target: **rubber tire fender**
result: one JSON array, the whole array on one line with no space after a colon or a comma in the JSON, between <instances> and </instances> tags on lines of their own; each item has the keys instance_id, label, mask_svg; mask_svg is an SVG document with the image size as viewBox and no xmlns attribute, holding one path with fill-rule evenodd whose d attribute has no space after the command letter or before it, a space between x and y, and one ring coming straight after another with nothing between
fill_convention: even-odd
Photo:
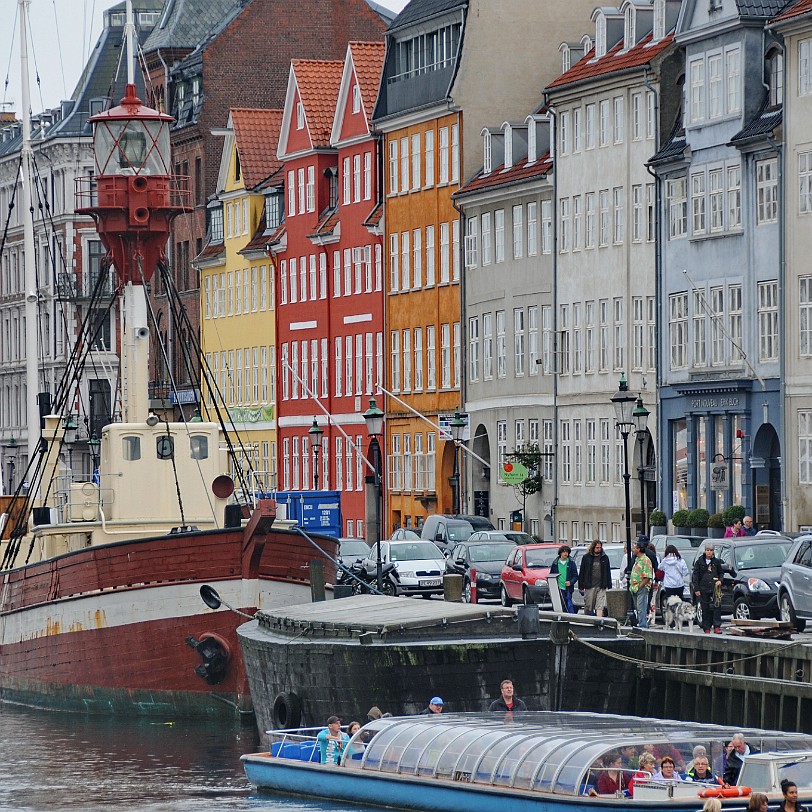
<instances>
[{"instance_id":1,"label":"rubber tire fender","mask_svg":"<svg viewBox=\"0 0 812 812\"><path fill-rule=\"evenodd\" d=\"M292 729L301 727L302 711L302 704L298 695L293 692L282 692L276 696L273 703L272 714L273 723L275 729Z\"/></svg>"}]
</instances>

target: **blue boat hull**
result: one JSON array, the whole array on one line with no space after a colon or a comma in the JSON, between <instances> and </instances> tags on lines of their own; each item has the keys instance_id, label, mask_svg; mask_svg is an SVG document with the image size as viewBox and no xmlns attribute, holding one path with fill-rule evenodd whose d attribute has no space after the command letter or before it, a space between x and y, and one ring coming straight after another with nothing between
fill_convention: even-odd
<instances>
[{"instance_id":1,"label":"blue boat hull","mask_svg":"<svg viewBox=\"0 0 812 812\"><path fill-rule=\"evenodd\" d=\"M574 796L554 796L544 793L467 784L428 778L366 772L352 768L315 764L258 754L242 756L246 776L258 789L288 794L301 795L428 812L503 812L576 812L580 810L600 810L604 812L626 812L630 809L664 809L661 801L632 801L628 799L600 798L585 798ZM666 808L675 812L699 812L704 802L697 800L667 802ZM724 803L725 812L746 809L746 800Z\"/></svg>"}]
</instances>

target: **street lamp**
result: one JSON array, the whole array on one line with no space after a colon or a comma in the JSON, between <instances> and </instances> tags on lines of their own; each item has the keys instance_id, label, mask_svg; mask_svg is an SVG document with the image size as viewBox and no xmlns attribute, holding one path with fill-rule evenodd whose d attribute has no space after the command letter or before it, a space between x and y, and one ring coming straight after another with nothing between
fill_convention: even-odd
<instances>
[{"instance_id":1,"label":"street lamp","mask_svg":"<svg viewBox=\"0 0 812 812\"><path fill-rule=\"evenodd\" d=\"M375 489L375 530L374 534L377 549L376 562L376 576L378 593L383 591L381 548L381 505L383 494L381 463L381 452L378 439L383 433L384 413L377 407L375 397L370 397L369 407L363 414L367 427L367 432L371 439L369 447L372 457L372 464L374 472L371 478Z\"/></svg>"},{"instance_id":2,"label":"street lamp","mask_svg":"<svg viewBox=\"0 0 812 812\"><path fill-rule=\"evenodd\" d=\"M627 561L626 568L627 588L630 587L630 577L632 566L631 540L630 501L630 481L627 439L634 427L633 418L633 408L636 398L628 389L625 373L621 373L618 391L610 398L615 410L616 428L623 438L625 508L626 514L626 551Z\"/></svg>"},{"instance_id":3,"label":"street lamp","mask_svg":"<svg viewBox=\"0 0 812 812\"><path fill-rule=\"evenodd\" d=\"M455 410L454 418L450 422L450 429L452 438L454 442L454 457L453 474L452 479L454 484L453 491L453 513L457 515L461 514L461 498L460 479L459 456L459 445L467 425L467 420L461 416L459 410Z\"/></svg>"},{"instance_id":4,"label":"street lamp","mask_svg":"<svg viewBox=\"0 0 812 812\"><path fill-rule=\"evenodd\" d=\"M318 491L319 479L318 468L322 437L324 432L320 427L315 416L314 416L312 425L308 432L313 449L314 457L314 490Z\"/></svg>"},{"instance_id":5,"label":"street lamp","mask_svg":"<svg viewBox=\"0 0 812 812\"><path fill-rule=\"evenodd\" d=\"M95 481L98 475L100 441L94 431L88 441L88 446L91 454L92 466L91 478Z\"/></svg>"},{"instance_id":6,"label":"street lamp","mask_svg":"<svg viewBox=\"0 0 812 812\"><path fill-rule=\"evenodd\" d=\"M63 440L67 447L69 460L70 477L70 481L73 481L72 456L73 448L76 442L78 429L78 425L73 415L69 414L63 418L64 436Z\"/></svg>"},{"instance_id":7,"label":"street lamp","mask_svg":"<svg viewBox=\"0 0 812 812\"><path fill-rule=\"evenodd\" d=\"M645 453L645 444L647 437L647 421L650 413L643 404L642 395L639 395L632 416L635 425L636 437L639 444L640 458L640 463L638 467L638 475L640 487L641 520L642 524L642 532L644 535L647 531L645 495L645 470L646 466Z\"/></svg>"}]
</instances>

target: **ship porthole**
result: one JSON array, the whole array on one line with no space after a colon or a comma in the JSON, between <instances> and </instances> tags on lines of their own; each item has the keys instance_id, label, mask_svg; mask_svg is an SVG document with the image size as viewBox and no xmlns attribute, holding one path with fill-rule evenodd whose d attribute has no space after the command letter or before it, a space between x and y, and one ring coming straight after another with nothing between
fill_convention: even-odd
<instances>
[{"instance_id":1,"label":"ship porthole","mask_svg":"<svg viewBox=\"0 0 812 812\"><path fill-rule=\"evenodd\" d=\"M275 729L286 729L297 728L301 725L302 711L301 701L296 693L288 693L284 692L277 695L274 700L273 707L273 721Z\"/></svg>"}]
</instances>

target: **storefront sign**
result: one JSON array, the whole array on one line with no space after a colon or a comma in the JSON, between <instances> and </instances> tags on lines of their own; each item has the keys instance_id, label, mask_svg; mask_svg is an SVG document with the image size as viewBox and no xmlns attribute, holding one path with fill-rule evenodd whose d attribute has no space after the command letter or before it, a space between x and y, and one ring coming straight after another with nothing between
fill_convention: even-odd
<instances>
[{"instance_id":1,"label":"storefront sign","mask_svg":"<svg viewBox=\"0 0 812 812\"><path fill-rule=\"evenodd\" d=\"M693 398L691 401L691 410L703 410L719 408L735 408L739 406L740 402L739 396L727 396L723 397L705 397Z\"/></svg>"},{"instance_id":2,"label":"storefront sign","mask_svg":"<svg viewBox=\"0 0 812 812\"><path fill-rule=\"evenodd\" d=\"M274 409L274 405L264 405L255 408L249 407L230 407L228 411L230 419L235 423L250 423L271 422L273 419Z\"/></svg>"},{"instance_id":3,"label":"storefront sign","mask_svg":"<svg viewBox=\"0 0 812 812\"><path fill-rule=\"evenodd\" d=\"M711 468L711 490L727 490L729 479L729 466L725 463L714 463Z\"/></svg>"},{"instance_id":4,"label":"storefront sign","mask_svg":"<svg viewBox=\"0 0 812 812\"><path fill-rule=\"evenodd\" d=\"M505 462L502 466L501 478L503 482L512 485L522 484L529 476L529 471L524 465L517 463Z\"/></svg>"}]
</instances>

